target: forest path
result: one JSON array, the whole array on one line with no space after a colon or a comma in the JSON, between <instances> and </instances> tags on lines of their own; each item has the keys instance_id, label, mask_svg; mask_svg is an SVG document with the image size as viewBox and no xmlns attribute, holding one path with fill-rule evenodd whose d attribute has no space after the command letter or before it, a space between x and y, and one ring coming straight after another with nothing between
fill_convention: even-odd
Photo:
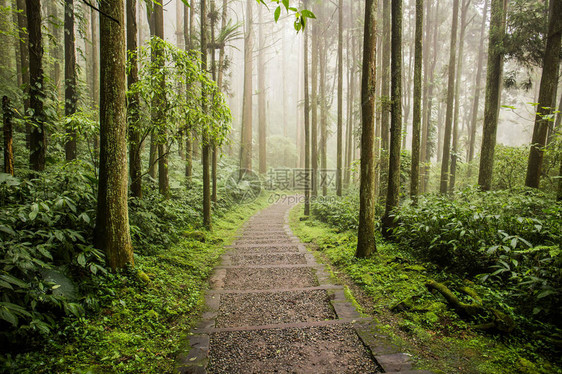
<instances>
[{"instance_id":1,"label":"forest path","mask_svg":"<svg viewBox=\"0 0 562 374\"><path fill-rule=\"evenodd\" d=\"M312 254L292 233L288 225L288 214L292 205L285 202L272 205L253 216L243 227L242 233L226 253L210 280L211 287L206 296L207 307L200 324L192 332L189 342L191 348L188 355L180 360L179 373L369 373L392 372L412 373L408 355L393 352L391 348L379 342L372 330L372 320L361 317L352 304L346 300L343 286L334 284L324 265L319 265Z\"/></svg>"}]
</instances>

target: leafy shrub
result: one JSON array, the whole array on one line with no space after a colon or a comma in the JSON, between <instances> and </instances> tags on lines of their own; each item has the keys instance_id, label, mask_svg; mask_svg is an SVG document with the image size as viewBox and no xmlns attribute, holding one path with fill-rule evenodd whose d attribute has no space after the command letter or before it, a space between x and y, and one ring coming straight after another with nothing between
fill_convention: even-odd
<instances>
[{"instance_id":1,"label":"leafy shrub","mask_svg":"<svg viewBox=\"0 0 562 374\"><path fill-rule=\"evenodd\" d=\"M497 288L509 287L508 297L521 306L524 313L543 313L549 319L560 312L560 297L562 293L560 271L560 245L562 238L562 206L540 191L525 189L506 191L480 192L473 189L467 189L457 195L456 201L441 195L421 195L417 206L409 204L404 205L397 216L398 225L393 236L404 249L411 251L419 257L461 274L475 275L481 273L481 279L498 283ZM534 310L527 310L531 304Z\"/></svg>"}]
</instances>

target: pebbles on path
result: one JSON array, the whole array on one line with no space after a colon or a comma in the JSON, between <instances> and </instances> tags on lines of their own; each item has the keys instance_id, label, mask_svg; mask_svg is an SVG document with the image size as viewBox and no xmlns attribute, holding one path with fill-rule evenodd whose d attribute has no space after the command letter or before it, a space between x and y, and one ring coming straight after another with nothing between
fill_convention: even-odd
<instances>
[{"instance_id":1,"label":"pebbles on path","mask_svg":"<svg viewBox=\"0 0 562 374\"><path fill-rule=\"evenodd\" d=\"M318 282L312 268L273 268L243 268L227 269L224 285L224 289L248 290L251 289L260 290L280 288L301 288L318 286Z\"/></svg>"},{"instance_id":2,"label":"pebbles on path","mask_svg":"<svg viewBox=\"0 0 562 374\"><path fill-rule=\"evenodd\" d=\"M312 290L308 291L299 291L243 294L226 294L221 296L220 308L215 324L217 328L228 327L236 327L301 322L311 322L337 318L329 300L329 296L325 290Z\"/></svg>"}]
</instances>

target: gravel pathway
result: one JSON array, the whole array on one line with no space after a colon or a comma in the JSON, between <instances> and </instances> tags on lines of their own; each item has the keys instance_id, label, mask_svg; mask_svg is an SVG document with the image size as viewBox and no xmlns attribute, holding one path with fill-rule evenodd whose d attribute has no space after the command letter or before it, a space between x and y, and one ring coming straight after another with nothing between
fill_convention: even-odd
<instances>
[{"instance_id":1,"label":"gravel pathway","mask_svg":"<svg viewBox=\"0 0 562 374\"><path fill-rule=\"evenodd\" d=\"M193 330L189 340L190 351L178 359L178 373L226 373L230 374L271 373L379 373L384 372L425 373L411 370L410 356L396 352L386 344L382 344L372 328L372 321L359 315L351 303L346 300L343 286L335 285L326 269L315 261L314 257L291 232L288 226L288 213L292 205L278 203L265 209L251 218L243 228L239 237L222 259L210 280L211 289L206 296L206 310L198 327Z\"/></svg>"}]
</instances>

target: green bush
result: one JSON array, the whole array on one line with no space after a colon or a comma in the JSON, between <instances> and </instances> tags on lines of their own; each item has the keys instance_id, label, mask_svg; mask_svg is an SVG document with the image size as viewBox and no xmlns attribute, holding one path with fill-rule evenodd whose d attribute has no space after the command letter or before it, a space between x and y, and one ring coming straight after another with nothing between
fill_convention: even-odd
<instances>
[{"instance_id":1,"label":"green bush","mask_svg":"<svg viewBox=\"0 0 562 374\"><path fill-rule=\"evenodd\" d=\"M420 196L418 205L404 204L396 218L398 226L394 232L394 237L402 247L421 258L458 273L473 276L480 274L483 281L496 282L498 289L508 289L507 297L520 306L520 310L528 315L542 313L548 322L561 312L560 297L562 293L560 266L560 245L562 238L562 206L540 191L528 189L505 191L481 192L474 189L468 189L456 195L455 201L443 195L430 195Z\"/></svg>"}]
</instances>

